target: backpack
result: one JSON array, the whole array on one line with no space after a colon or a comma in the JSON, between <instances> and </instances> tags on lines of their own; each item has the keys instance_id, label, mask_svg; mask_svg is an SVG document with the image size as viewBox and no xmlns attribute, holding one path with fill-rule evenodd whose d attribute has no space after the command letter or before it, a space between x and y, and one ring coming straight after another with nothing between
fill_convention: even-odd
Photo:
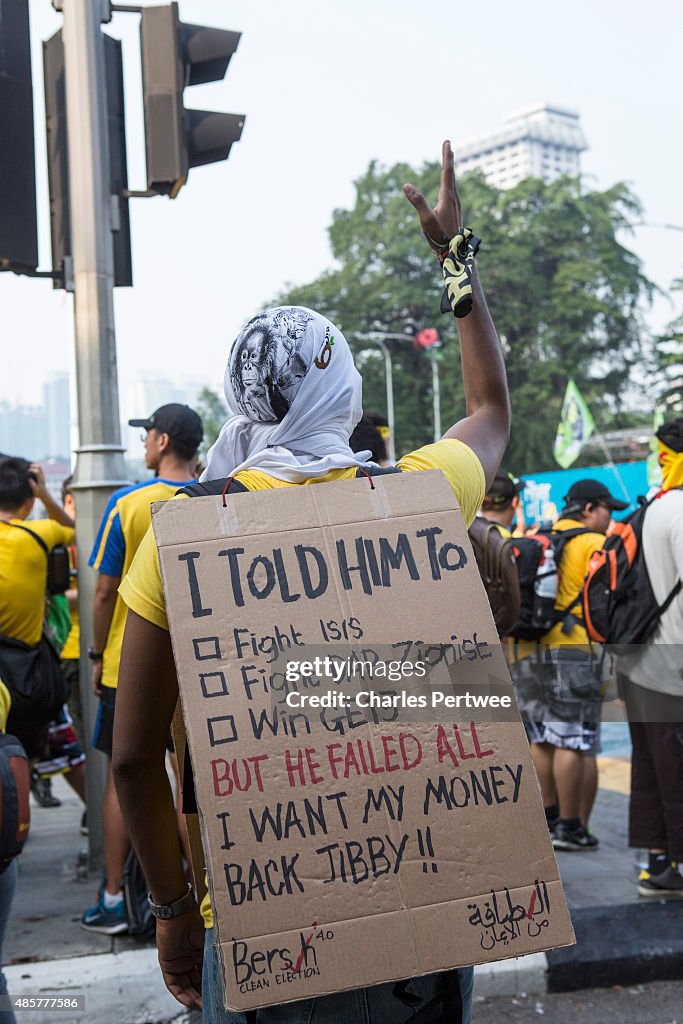
<instances>
[{"instance_id":1,"label":"backpack","mask_svg":"<svg viewBox=\"0 0 683 1024\"><path fill-rule=\"evenodd\" d=\"M49 549L42 538L27 527L16 523L10 523L15 527L30 535L42 550L47 559L46 582L46 590L49 595L56 595L63 594L69 589L71 572L70 565L69 549L61 544Z\"/></svg>"},{"instance_id":2,"label":"backpack","mask_svg":"<svg viewBox=\"0 0 683 1024\"><path fill-rule=\"evenodd\" d=\"M128 921L128 934L135 937L147 937L155 934L155 920L149 904L147 884L139 860L132 848L125 862L123 877L123 891Z\"/></svg>"},{"instance_id":3,"label":"backpack","mask_svg":"<svg viewBox=\"0 0 683 1024\"><path fill-rule=\"evenodd\" d=\"M611 653L625 655L632 652L632 645L644 644L654 632L661 617L680 591L682 584L680 578L663 603L658 606L653 592L644 558L642 538L643 526L647 511L657 496L648 501L639 497L639 507L622 521L615 522L613 532L607 537L603 547L592 555L583 591L583 611L585 624L590 639L604 645Z\"/></svg>"},{"instance_id":4,"label":"backpack","mask_svg":"<svg viewBox=\"0 0 683 1024\"><path fill-rule=\"evenodd\" d=\"M15 857L21 853L29 832L30 818L29 796L30 788L30 774L27 754L18 739L11 735L0 733L0 875L4 872Z\"/></svg>"},{"instance_id":5,"label":"backpack","mask_svg":"<svg viewBox=\"0 0 683 1024\"><path fill-rule=\"evenodd\" d=\"M564 609L555 609L558 573L565 546L572 538L592 531L582 527L560 531L540 531L531 537L514 538L513 545L519 582L520 604L519 618L508 634L517 640L540 641L556 623L566 620L567 632L572 628L573 621L572 610L580 602L581 594ZM545 567L549 562L550 570Z\"/></svg>"},{"instance_id":6,"label":"backpack","mask_svg":"<svg viewBox=\"0 0 683 1024\"><path fill-rule=\"evenodd\" d=\"M520 583L515 553L515 541L502 535L496 524L488 521L483 517L477 516L468 531L478 569L485 588L498 634L501 638L510 633L519 620L521 599L520 594Z\"/></svg>"},{"instance_id":7,"label":"backpack","mask_svg":"<svg viewBox=\"0 0 683 1024\"><path fill-rule=\"evenodd\" d=\"M31 756L36 756L41 752L34 748L41 730L47 727L67 700L69 684L61 668L58 654L44 633L38 645L32 647L15 638L0 634L0 676L10 692L12 703L8 720L8 728L19 737Z\"/></svg>"}]
</instances>

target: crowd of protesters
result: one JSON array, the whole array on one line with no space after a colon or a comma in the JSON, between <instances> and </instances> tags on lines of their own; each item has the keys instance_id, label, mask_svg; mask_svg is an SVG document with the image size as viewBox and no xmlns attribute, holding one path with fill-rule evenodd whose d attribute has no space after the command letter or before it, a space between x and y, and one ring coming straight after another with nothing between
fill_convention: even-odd
<instances>
[{"instance_id":1,"label":"crowd of protesters","mask_svg":"<svg viewBox=\"0 0 683 1024\"><path fill-rule=\"evenodd\" d=\"M98 574L93 607L93 642L86 654L99 707L94 737L83 736L79 689L79 650L73 493L66 480L60 505L49 493L40 467L10 456L0 457L0 726L20 738L32 763L34 797L44 806L55 805L48 779L62 772L85 804L84 765L87 748L107 756L109 766L103 804L104 880L93 906L82 915L84 929L116 935L129 929L122 877L133 844L149 887L162 972L169 990L187 1007L203 1005L206 1024L244 1024L245 1017L223 1009L210 899L197 906L188 890L188 848L181 809L175 811L168 776L170 728L178 693L156 548L150 527L152 502L172 498L197 479L202 420L187 406L170 404L131 424L143 428L146 466L154 476L114 492L106 508L88 566ZM258 490L352 478L361 472L441 470L451 485L468 527L479 515L513 546L537 537L555 577L553 624L536 640L509 633L503 642L556 850L580 853L600 850L589 819L596 792L605 660L589 637L579 601L592 557L613 530L613 514L629 507L592 477L573 483L553 524L524 522L521 480L499 467L509 436L510 413L502 353L474 267L475 243L462 227L449 144L444 145L440 199L433 211L413 186L404 187L427 240L445 271L447 300L457 319L468 415L448 429L441 440L406 455L389 468L386 421L378 414L362 415L361 381L343 334L322 315L298 306L267 310L247 324L231 349L224 379L231 416L211 450L201 480L207 494L231 488ZM637 886L641 897L683 897L683 724L683 594L675 588L683 573L683 418L665 423L657 433L663 482L645 518L642 548L655 599L663 610L651 639L616 665L633 743L630 844L650 854ZM414 1013L390 984L314 999L307 1019L324 1022L360 1019L360 1006L373 1024L404 1021ZM413 997L454 1022L471 1020L472 970L467 969L413 979ZM15 678L17 650L28 657L41 646L49 702L37 718ZM17 874L16 859L0 870L0 953ZM60 593L49 593L51 555L61 547L68 552L67 582ZM319 355L332 331L335 355L322 364ZM61 655L61 687L50 674L55 651ZM268 1020L298 1020L294 1003ZM48 518L29 518L38 500Z\"/></svg>"}]
</instances>

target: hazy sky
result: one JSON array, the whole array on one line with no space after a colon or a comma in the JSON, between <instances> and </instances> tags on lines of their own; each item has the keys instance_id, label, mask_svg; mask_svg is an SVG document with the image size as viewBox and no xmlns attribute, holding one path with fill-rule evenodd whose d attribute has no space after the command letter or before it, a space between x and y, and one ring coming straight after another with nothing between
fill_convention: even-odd
<instances>
[{"instance_id":1,"label":"hazy sky","mask_svg":"<svg viewBox=\"0 0 683 1024\"><path fill-rule=\"evenodd\" d=\"M208 384L219 387L229 344L242 323L288 282L304 284L331 263L326 231L333 209L353 203L353 183L374 157L386 164L437 159L443 137L457 142L500 127L505 114L541 100L578 110L590 148L582 162L590 183L604 188L621 179L630 182L644 204L646 221L683 225L680 42L683 37L683 4L678 0L577 0L567 5L538 0L482 0L468 4L397 0L180 0L181 19L239 30L244 34L224 82L186 90L186 105L247 114L245 130L227 162L194 170L179 197L131 200L135 287L116 290L116 324L121 391L142 371L158 371L160 376L204 375ZM39 401L43 379L51 372L69 367L72 356L72 299L47 283L0 273L2 357L0 399ZM139 56L139 16L116 14L107 31L124 39L130 188L145 188ZM61 21L48 0L31 0L42 266L47 268L49 253L40 42L59 28ZM663 288L683 272L683 232L639 227L634 239L649 275ZM673 316L672 306L660 300L649 319L659 328Z\"/></svg>"}]
</instances>

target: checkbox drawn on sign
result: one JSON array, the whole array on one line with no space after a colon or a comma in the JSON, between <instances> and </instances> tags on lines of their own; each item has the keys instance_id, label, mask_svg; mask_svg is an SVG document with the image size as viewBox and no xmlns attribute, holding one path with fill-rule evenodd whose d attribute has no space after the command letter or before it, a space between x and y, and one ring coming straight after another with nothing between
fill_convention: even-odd
<instances>
[{"instance_id":1,"label":"checkbox drawn on sign","mask_svg":"<svg viewBox=\"0 0 683 1024\"><path fill-rule=\"evenodd\" d=\"M207 719L207 724L209 735L210 743L212 747L232 742L238 739L234 718L231 714Z\"/></svg>"}]
</instances>

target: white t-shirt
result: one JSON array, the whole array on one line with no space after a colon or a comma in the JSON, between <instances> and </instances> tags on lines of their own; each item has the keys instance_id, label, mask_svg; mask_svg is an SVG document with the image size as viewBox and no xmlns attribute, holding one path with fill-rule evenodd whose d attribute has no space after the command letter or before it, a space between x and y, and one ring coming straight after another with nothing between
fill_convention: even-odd
<instances>
[{"instance_id":1,"label":"white t-shirt","mask_svg":"<svg viewBox=\"0 0 683 1024\"><path fill-rule=\"evenodd\" d=\"M654 634L638 653L619 660L619 670L625 673L633 682L652 690L683 697L683 591L681 589L661 618ZM683 490L677 489L668 492L654 502L646 513L643 529L643 549L645 562L656 601L660 604L664 602L679 579L683 579Z\"/></svg>"}]
</instances>

